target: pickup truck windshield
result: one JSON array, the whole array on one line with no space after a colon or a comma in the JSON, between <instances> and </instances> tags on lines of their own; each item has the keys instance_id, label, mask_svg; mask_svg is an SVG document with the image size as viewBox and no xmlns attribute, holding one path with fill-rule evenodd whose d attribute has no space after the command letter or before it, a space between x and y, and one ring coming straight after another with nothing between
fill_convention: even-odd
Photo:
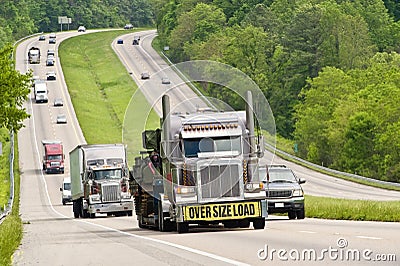
<instances>
[{"instance_id":1,"label":"pickup truck windshield","mask_svg":"<svg viewBox=\"0 0 400 266\"><path fill-rule=\"evenodd\" d=\"M235 151L239 154L241 154L241 136L236 136L232 137L225 137L205 138L183 139L184 147L184 152L186 157L198 157L198 153L207 152L218 152Z\"/></svg>"}]
</instances>

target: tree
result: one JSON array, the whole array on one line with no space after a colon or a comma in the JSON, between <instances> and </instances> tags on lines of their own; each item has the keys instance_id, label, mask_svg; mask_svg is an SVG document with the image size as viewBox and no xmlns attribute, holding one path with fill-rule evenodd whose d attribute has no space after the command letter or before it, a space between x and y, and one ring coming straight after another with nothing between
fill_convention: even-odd
<instances>
[{"instance_id":1,"label":"tree","mask_svg":"<svg viewBox=\"0 0 400 266\"><path fill-rule=\"evenodd\" d=\"M0 115L0 127L4 127L11 131L17 132L23 126L22 121L29 117L25 110L22 106L26 99L30 91L32 73L22 74L15 70L13 62L10 57L13 52L12 46L8 45L3 48L0 52Z\"/></svg>"}]
</instances>

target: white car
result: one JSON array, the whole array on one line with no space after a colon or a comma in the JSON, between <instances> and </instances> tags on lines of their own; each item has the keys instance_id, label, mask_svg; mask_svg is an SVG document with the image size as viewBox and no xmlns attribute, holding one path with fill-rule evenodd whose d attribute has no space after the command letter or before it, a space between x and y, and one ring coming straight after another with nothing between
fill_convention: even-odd
<instances>
[{"instance_id":1,"label":"white car","mask_svg":"<svg viewBox=\"0 0 400 266\"><path fill-rule=\"evenodd\" d=\"M55 98L54 102L54 106L56 107L61 106L63 106L63 102L62 98Z\"/></svg>"},{"instance_id":2,"label":"white car","mask_svg":"<svg viewBox=\"0 0 400 266\"><path fill-rule=\"evenodd\" d=\"M65 177L63 180L62 187L61 186L60 190L62 193L62 204L65 205L66 205L67 202L72 202L71 191L71 181L69 177Z\"/></svg>"},{"instance_id":3,"label":"white car","mask_svg":"<svg viewBox=\"0 0 400 266\"><path fill-rule=\"evenodd\" d=\"M79 26L78 28L78 32L85 32L86 30L87 29L83 26Z\"/></svg>"},{"instance_id":4,"label":"white car","mask_svg":"<svg viewBox=\"0 0 400 266\"><path fill-rule=\"evenodd\" d=\"M65 124L67 123L67 119L65 114L58 114L56 119L56 123L59 124Z\"/></svg>"},{"instance_id":5,"label":"white car","mask_svg":"<svg viewBox=\"0 0 400 266\"><path fill-rule=\"evenodd\" d=\"M51 72L47 72L46 75L46 79L49 80L56 80L56 73L53 71L49 71Z\"/></svg>"}]
</instances>

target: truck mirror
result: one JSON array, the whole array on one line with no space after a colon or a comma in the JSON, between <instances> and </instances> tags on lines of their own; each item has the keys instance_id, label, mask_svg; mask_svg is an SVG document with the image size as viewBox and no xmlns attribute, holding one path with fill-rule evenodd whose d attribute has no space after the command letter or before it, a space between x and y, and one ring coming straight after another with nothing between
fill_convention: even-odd
<instances>
[{"instance_id":1,"label":"truck mirror","mask_svg":"<svg viewBox=\"0 0 400 266\"><path fill-rule=\"evenodd\" d=\"M60 188L61 193L62 192L62 188Z\"/></svg>"}]
</instances>

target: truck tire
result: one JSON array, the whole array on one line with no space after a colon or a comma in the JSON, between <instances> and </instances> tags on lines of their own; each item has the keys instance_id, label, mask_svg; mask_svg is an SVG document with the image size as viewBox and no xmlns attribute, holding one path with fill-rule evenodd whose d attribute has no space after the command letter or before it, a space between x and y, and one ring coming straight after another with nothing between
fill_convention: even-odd
<instances>
[{"instance_id":1,"label":"truck tire","mask_svg":"<svg viewBox=\"0 0 400 266\"><path fill-rule=\"evenodd\" d=\"M189 230L189 224L186 222L177 222L176 225L177 225L176 228L177 226L177 231L179 234L182 233L187 233Z\"/></svg>"},{"instance_id":2,"label":"truck tire","mask_svg":"<svg viewBox=\"0 0 400 266\"><path fill-rule=\"evenodd\" d=\"M131 210L132 211L128 211L126 212L127 216L132 216L133 215L133 211Z\"/></svg>"},{"instance_id":3,"label":"truck tire","mask_svg":"<svg viewBox=\"0 0 400 266\"><path fill-rule=\"evenodd\" d=\"M288 218L291 219L295 219L296 217L296 212L294 211L289 211L288 214Z\"/></svg>"},{"instance_id":4,"label":"truck tire","mask_svg":"<svg viewBox=\"0 0 400 266\"><path fill-rule=\"evenodd\" d=\"M83 201L81 199L80 205L81 205L80 209L81 207L81 217L84 218L89 218L90 215L88 211L84 209L83 205Z\"/></svg>"},{"instance_id":5,"label":"truck tire","mask_svg":"<svg viewBox=\"0 0 400 266\"><path fill-rule=\"evenodd\" d=\"M158 219L159 231L164 232L168 232L173 231L173 223L169 220L165 220L164 218L164 214L165 214L162 210L162 204L160 200L158 203Z\"/></svg>"},{"instance_id":6,"label":"truck tire","mask_svg":"<svg viewBox=\"0 0 400 266\"><path fill-rule=\"evenodd\" d=\"M298 219L304 219L305 217L305 212L304 207L303 209L296 211L297 220Z\"/></svg>"},{"instance_id":7,"label":"truck tire","mask_svg":"<svg viewBox=\"0 0 400 266\"><path fill-rule=\"evenodd\" d=\"M73 208L74 218L79 218L81 212L80 207L81 206L79 201L73 201Z\"/></svg>"},{"instance_id":8,"label":"truck tire","mask_svg":"<svg viewBox=\"0 0 400 266\"><path fill-rule=\"evenodd\" d=\"M254 229L258 230L259 229L264 229L265 225L265 218L263 217L259 218L258 218L254 220L253 221L253 225Z\"/></svg>"}]
</instances>

